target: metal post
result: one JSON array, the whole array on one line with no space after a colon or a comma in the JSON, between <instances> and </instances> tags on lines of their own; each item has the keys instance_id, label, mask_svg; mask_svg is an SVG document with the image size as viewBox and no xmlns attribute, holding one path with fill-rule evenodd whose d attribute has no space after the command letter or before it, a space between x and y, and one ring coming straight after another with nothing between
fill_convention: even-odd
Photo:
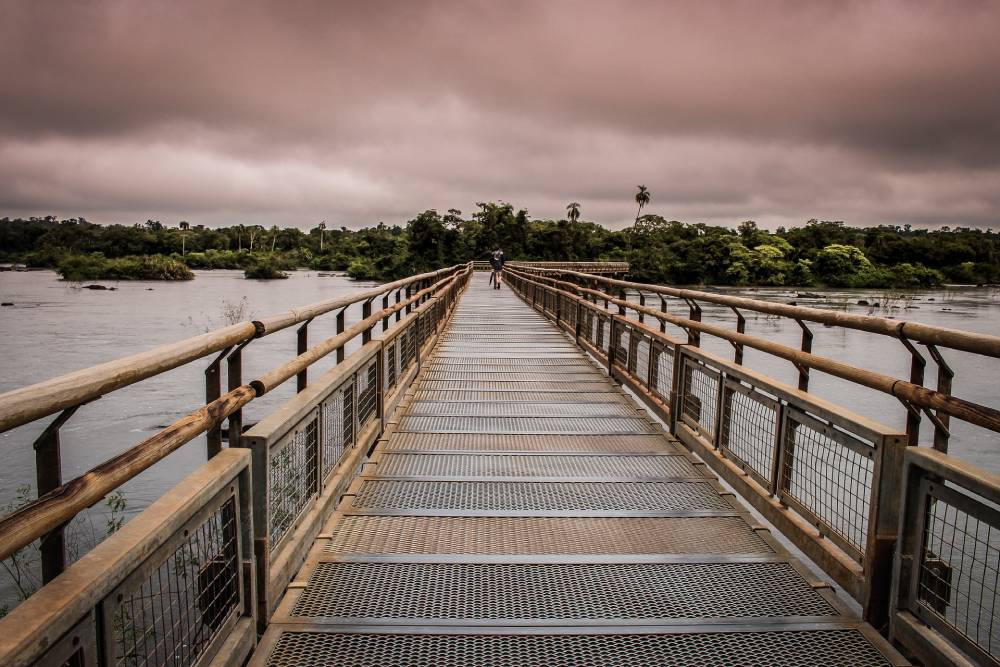
<instances>
[{"instance_id":1,"label":"metal post","mask_svg":"<svg viewBox=\"0 0 1000 667\"><path fill-rule=\"evenodd\" d=\"M661 305L660 309L662 313L667 313L667 302L664 297L660 296ZM666 323L664 320L660 320L659 328L661 333L666 333Z\"/></svg>"},{"instance_id":2,"label":"metal post","mask_svg":"<svg viewBox=\"0 0 1000 667\"><path fill-rule=\"evenodd\" d=\"M900 340L910 353L911 357L910 382L919 386L923 386L925 374L926 360L909 339L901 335ZM919 441L919 435L921 423L921 415L919 409L908 409L914 406L908 406L906 423L907 445L912 446L917 446Z\"/></svg>"},{"instance_id":3,"label":"metal post","mask_svg":"<svg viewBox=\"0 0 1000 667\"><path fill-rule=\"evenodd\" d=\"M242 350L254 339L249 339L238 346L227 356L227 370L228 390L231 391L242 386ZM228 443L230 447L239 447L242 435L242 408L232 413L229 417L229 426Z\"/></svg>"},{"instance_id":4,"label":"metal post","mask_svg":"<svg viewBox=\"0 0 1000 667\"><path fill-rule=\"evenodd\" d=\"M297 331L297 353L300 355L306 352L308 348L308 326L312 319L309 319L301 325ZM308 369L304 369L297 374L297 392L301 392L307 387L308 381Z\"/></svg>"},{"instance_id":5,"label":"metal post","mask_svg":"<svg viewBox=\"0 0 1000 667\"><path fill-rule=\"evenodd\" d=\"M407 301L411 298L412 294L411 289L411 285L407 284L405 288L405 293ZM412 304L408 302L405 307L405 311L407 315L411 313Z\"/></svg>"},{"instance_id":6,"label":"metal post","mask_svg":"<svg viewBox=\"0 0 1000 667\"><path fill-rule=\"evenodd\" d=\"M813 336L812 332L802 320L796 319L796 321L802 330L801 345L801 350L806 353L811 353ZM808 391L809 379L809 368L798 364L799 376L798 388L802 391Z\"/></svg>"},{"instance_id":7,"label":"metal post","mask_svg":"<svg viewBox=\"0 0 1000 667\"><path fill-rule=\"evenodd\" d=\"M343 333L345 329L345 314L348 307L345 307L339 311L336 316L336 334L338 335ZM338 364L343 362L345 357L343 344L336 349L336 361ZM409 313L409 304L406 309Z\"/></svg>"},{"instance_id":8,"label":"metal post","mask_svg":"<svg viewBox=\"0 0 1000 667\"><path fill-rule=\"evenodd\" d=\"M619 299L624 302L628 301L627 300L627 294L625 289L621 288L619 291ZM620 304L618 307L618 314L626 317L626 310L625 306Z\"/></svg>"},{"instance_id":9,"label":"metal post","mask_svg":"<svg viewBox=\"0 0 1000 667\"><path fill-rule=\"evenodd\" d=\"M61 462L60 427L77 411L79 405L63 410L46 428L34 442L36 469L37 497L41 497L62 486ZM66 564L65 553L64 526L60 526L43 536L40 541L40 552L43 585L50 582L64 570Z\"/></svg>"},{"instance_id":10,"label":"metal post","mask_svg":"<svg viewBox=\"0 0 1000 667\"><path fill-rule=\"evenodd\" d=\"M381 331L384 332L388 329L390 319L387 314L382 320L381 327L382 325ZM382 309L385 310L389 308L389 294L387 293L382 300Z\"/></svg>"},{"instance_id":11,"label":"metal post","mask_svg":"<svg viewBox=\"0 0 1000 667\"><path fill-rule=\"evenodd\" d=\"M362 303L362 320L368 319L371 315L371 307L372 299L369 299ZM372 327L368 326L362 333L362 345L367 344L371 339L371 331Z\"/></svg>"},{"instance_id":12,"label":"metal post","mask_svg":"<svg viewBox=\"0 0 1000 667\"><path fill-rule=\"evenodd\" d=\"M613 369L616 350L616 321L614 316L610 316L608 351L607 356L608 372L612 379L614 378Z\"/></svg>"},{"instance_id":13,"label":"metal post","mask_svg":"<svg viewBox=\"0 0 1000 667\"><path fill-rule=\"evenodd\" d=\"M702 311L700 306L694 301L689 299L685 299L689 306L689 319L696 322L700 322L702 317ZM688 343L695 347L700 347L700 332L692 329L688 329Z\"/></svg>"},{"instance_id":14,"label":"metal post","mask_svg":"<svg viewBox=\"0 0 1000 667\"><path fill-rule=\"evenodd\" d=\"M737 317L737 332L741 334L745 333L745 318L739 310L732 305L731 308ZM744 346L741 344L734 343L734 363L742 366L744 353Z\"/></svg>"},{"instance_id":15,"label":"metal post","mask_svg":"<svg viewBox=\"0 0 1000 667\"><path fill-rule=\"evenodd\" d=\"M645 296L643 292L639 292L639 302L640 306L645 306L646 301L645 300ZM644 313L640 310L638 313L638 321L643 324L644 321Z\"/></svg>"},{"instance_id":16,"label":"metal post","mask_svg":"<svg viewBox=\"0 0 1000 667\"><path fill-rule=\"evenodd\" d=\"M935 345L929 343L927 347L930 354L937 366L937 391L946 394L951 394L954 372L946 362ZM950 435L949 426L950 416L937 410L936 414L938 422L935 426L934 441L933 445L935 449L947 454Z\"/></svg>"},{"instance_id":17,"label":"metal post","mask_svg":"<svg viewBox=\"0 0 1000 667\"><path fill-rule=\"evenodd\" d=\"M401 302L401 290L397 289L395 293L395 303L398 304ZM401 310L397 309L395 313L395 321L398 322L400 321L402 314Z\"/></svg>"},{"instance_id":18,"label":"metal post","mask_svg":"<svg viewBox=\"0 0 1000 667\"><path fill-rule=\"evenodd\" d=\"M221 396L221 362L232 348L228 347L221 352L205 370L205 386L206 404L213 402ZM220 422L206 431L207 449L207 458L210 459L222 450L222 426Z\"/></svg>"}]
</instances>

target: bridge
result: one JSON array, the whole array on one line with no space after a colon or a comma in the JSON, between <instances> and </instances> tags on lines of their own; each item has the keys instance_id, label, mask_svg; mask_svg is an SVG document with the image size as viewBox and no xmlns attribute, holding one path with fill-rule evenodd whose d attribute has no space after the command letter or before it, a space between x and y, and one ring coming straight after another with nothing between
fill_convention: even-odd
<instances>
[{"instance_id":1,"label":"bridge","mask_svg":"<svg viewBox=\"0 0 1000 667\"><path fill-rule=\"evenodd\" d=\"M1000 432L998 411L954 396L944 353L1000 357L1000 338L912 323L607 278L596 266L508 265L502 290L492 290L473 264L455 266L201 336L0 396L0 432L57 415L36 441L39 500L0 520L0 558L40 540L46 585L0 621L0 664L106 665L667 664L813 665L1000 664L996 583L1000 574L1000 478L947 454L953 420ZM84 404L124 386L206 358L206 405L117 457L68 482L61 478L59 429ZM207 463L76 563L68 564L60 531L73 517L185 443L204 436ZM910 378L893 378L811 353L812 325L849 328L896 339L912 360ZM893 429L810 393L810 376L821 373L899 399L906 426ZM241 358L255 340L285 331L298 355L270 372L244 383ZM803 332L797 349L746 333L746 312L794 319ZM799 384L790 387L744 366L747 347L795 365ZM296 395L256 424L243 427L243 408L295 377ZM336 318L337 335L310 346L309 324L325 314ZM734 309L736 328L702 321L706 302ZM731 342L732 360L703 350L702 336ZM309 368L329 355L338 363L312 379ZM936 387L923 386L927 358L938 368Z\"/></svg>"}]
</instances>

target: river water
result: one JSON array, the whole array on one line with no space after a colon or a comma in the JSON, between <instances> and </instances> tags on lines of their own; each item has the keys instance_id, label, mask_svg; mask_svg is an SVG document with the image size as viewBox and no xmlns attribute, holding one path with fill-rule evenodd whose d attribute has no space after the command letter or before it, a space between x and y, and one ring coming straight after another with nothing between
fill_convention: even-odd
<instances>
[{"instance_id":1,"label":"river water","mask_svg":"<svg viewBox=\"0 0 1000 667\"><path fill-rule=\"evenodd\" d=\"M232 320L251 319L372 287L373 283L303 271L293 272L287 281L246 281L238 271L200 271L193 282L100 282L116 290L96 291L62 281L52 272L0 272L0 301L14 303L0 309L0 393L227 325ZM208 362L191 364L114 393L81 408L62 429L64 479L70 479L149 436L204 402L203 369ZM1000 333L1000 291L987 288L956 288L898 294L879 290L817 290L818 298L802 297L784 288L726 289L736 295L885 316L992 334ZM901 378L909 377L909 355L899 341L882 336L813 324L813 352ZM137 513L205 460L204 438L198 438L124 487L129 516ZM902 431L906 412L893 398L814 372L809 391ZM4 463L0 470L0 506L13 502L19 486L34 484L35 473L32 443L48 420L0 434ZM1000 360L944 350L944 355L955 370L954 395L997 408ZM953 423L952 454L987 469L1000 473L1000 437L962 423ZM295 356L295 331L290 330L253 342L244 352L244 380L248 380ZM746 312L746 332L797 347L801 333L795 322ZM789 384L795 385L798 371L789 363L747 348L744 364ZM294 393L294 379L245 409L245 421L257 421ZM735 315L727 308L703 304L705 321L735 327ZM310 341L314 344L336 332L332 313L310 325ZM703 335L703 348L732 359L730 343ZM330 368L333 355L310 370L314 377ZM686 305L673 302L670 311L686 316ZM926 383L933 387L935 369L929 360ZM925 423L921 442L929 442L932 427ZM860 299L880 304L877 309L856 304ZM359 307L348 313L348 321L358 321ZM7 587L0 580L0 599Z\"/></svg>"}]
</instances>

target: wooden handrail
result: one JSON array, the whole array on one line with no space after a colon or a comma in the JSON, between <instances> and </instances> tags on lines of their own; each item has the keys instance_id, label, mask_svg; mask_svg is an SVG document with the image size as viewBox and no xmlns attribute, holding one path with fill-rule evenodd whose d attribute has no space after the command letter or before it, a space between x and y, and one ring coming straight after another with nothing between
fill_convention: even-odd
<instances>
[{"instance_id":1,"label":"wooden handrail","mask_svg":"<svg viewBox=\"0 0 1000 667\"><path fill-rule=\"evenodd\" d=\"M879 317L854 314L727 295L710 292L619 280L598 275L566 270L551 270L523 267L525 271L538 275L557 273L600 283L609 286L738 308L757 312L852 329L944 347L994 357L1000 357L1000 336L989 335L908 321L902 321Z\"/></svg>"}]
</instances>

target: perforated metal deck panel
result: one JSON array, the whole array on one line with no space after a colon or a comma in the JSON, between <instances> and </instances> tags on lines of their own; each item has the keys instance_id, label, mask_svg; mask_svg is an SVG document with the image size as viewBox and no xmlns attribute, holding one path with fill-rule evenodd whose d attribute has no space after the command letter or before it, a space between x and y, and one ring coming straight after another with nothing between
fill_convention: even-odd
<instances>
[{"instance_id":1,"label":"perforated metal deck panel","mask_svg":"<svg viewBox=\"0 0 1000 667\"><path fill-rule=\"evenodd\" d=\"M639 411L599 367L583 356L570 338L506 290L486 289L486 275L477 275L397 414L390 418L390 430L322 533L263 639L253 664L289 665L870 665L903 664L902 660L873 630L846 612L829 589L812 586L793 559L698 465Z\"/></svg>"},{"instance_id":2,"label":"perforated metal deck panel","mask_svg":"<svg viewBox=\"0 0 1000 667\"><path fill-rule=\"evenodd\" d=\"M560 435L471 433L467 434L443 433L402 433L396 432L389 437L383 448L391 450L417 450L421 451L474 452L482 451L497 452L624 453L680 451L660 435Z\"/></svg>"},{"instance_id":3,"label":"perforated metal deck panel","mask_svg":"<svg viewBox=\"0 0 1000 667\"><path fill-rule=\"evenodd\" d=\"M549 392L535 391L441 390L422 390L415 392L415 401L470 402L487 402L491 403L508 402L535 404L559 404L564 402L581 403L616 403L629 404L619 393L605 392L591 392L553 391Z\"/></svg>"},{"instance_id":4,"label":"perforated metal deck panel","mask_svg":"<svg viewBox=\"0 0 1000 667\"><path fill-rule=\"evenodd\" d=\"M502 481L426 481L363 479L351 504L352 509L377 510L450 510L484 512L605 512L610 513L691 511L732 512L732 505L708 482L544 482Z\"/></svg>"},{"instance_id":5,"label":"perforated metal deck panel","mask_svg":"<svg viewBox=\"0 0 1000 667\"><path fill-rule=\"evenodd\" d=\"M325 553L338 554L665 554L770 554L774 551L758 532L751 529L743 518L734 516L704 517L513 517L478 516L469 517L345 515L325 548Z\"/></svg>"},{"instance_id":6,"label":"perforated metal deck panel","mask_svg":"<svg viewBox=\"0 0 1000 667\"><path fill-rule=\"evenodd\" d=\"M706 619L836 615L836 610L787 563L662 563L550 564L402 563L326 563L319 563L294 606L292 616L346 619L476 620L569 619L587 620Z\"/></svg>"},{"instance_id":7,"label":"perforated metal deck panel","mask_svg":"<svg viewBox=\"0 0 1000 667\"><path fill-rule=\"evenodd\" d=\"M733 667L877 667L890 664L862 633L854 629L768 629L756 632L714 632L671 634L606 634L602 633L580 634L435 634L367 632L287 632L281 635L271 655L270 664L276 667L388 666L427 667L477 665L512 667L532 666L575 667L590 665L606 665L618 667Z\"/></svg>"},{"instance_id":8,"label":"perforated metal deck panel","mask_svg":"<svg viewBox=\"0 0 1000 667\"><path fill-rule=\"evenodd\" d=\"M496 402L484 405L480 402L437 402L415 401L410 407L409 414L413 416L528 417L577 417L638 416L636 410L624 402L620 403L524 403Z\"/></svg>"},{"instance_id":9,"label":"perforated metal deck panel","mask_svg":"<svg viewBox=\"0 0 1000 667\"><path fill-rule=\"evenodd\" d=\"M472 416L455 417L443 416L413 416L407 415L401 419L399 426L400 432L459 433L515 433L592 434L648 433L655 432L651 425L643 418L611 417L582 417L574 418L552 417L494 417Z\"/></svg>"},{"instance_id":10,"label":"perforated metal deck panel","mask_svg":"<svg viewBox=\"0 0 1000 667\"><path fill-rule=\"evenodd\" d=\"M432 476L449 478L462 477L571 477L603 479L668 478L697 478L702 476L683 455L664 456L658 455L637 456L619 455L614 456L558 455L470 455L386 453L379 458L376 470L379 476L394 477L421 477Z\"/></svg>"}]
</instances>

